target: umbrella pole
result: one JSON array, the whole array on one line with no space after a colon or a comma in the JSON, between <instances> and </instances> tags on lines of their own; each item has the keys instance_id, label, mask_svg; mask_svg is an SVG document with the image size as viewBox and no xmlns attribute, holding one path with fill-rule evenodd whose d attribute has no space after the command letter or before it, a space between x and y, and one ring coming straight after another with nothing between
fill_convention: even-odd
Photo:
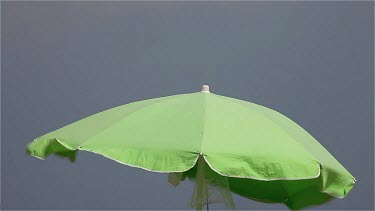
<instances>
[{"instance_id":1,"label":"umbrella pole","mask_svg":"<svg viewBox=\"0 0 375 211\"><path fill-rule=\"evenodd\" d=\"M197 211L201 211L202 210L203 200L202 202L203 192L203 181L204 177L203 173L204 169L204 160L201 154L198 159L198 167L196 179L197 185L197 198L196 209Z\"/></svg>"},{"instance_id":2,"label":"umbrella pole","mask_svg":"<svg viewBox=\"0 0 375 211\"><path fill-rule=\"evenodd\" d=\"M206 210L209 211L209 207L208 198L209 197L208 194L208 185L206 180L205 184L206 196Z\"/></svg>"}]
</instances>

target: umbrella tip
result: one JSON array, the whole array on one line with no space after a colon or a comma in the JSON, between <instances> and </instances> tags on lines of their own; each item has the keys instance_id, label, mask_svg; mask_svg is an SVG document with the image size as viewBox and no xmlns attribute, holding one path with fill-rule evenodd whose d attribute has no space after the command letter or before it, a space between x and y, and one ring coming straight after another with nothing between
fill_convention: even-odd
<instances>
[{"instance_id":1,"label":"umbrella tip","mask_svg":"<svg viewBox=\"0 0 375 211\"><path fill-rule=\"evenodd\" d=\"M209 86L207 85L202 85L202 89L201 92L204 93L210 93L209 88Z\"/></svg>"}]
</instances>

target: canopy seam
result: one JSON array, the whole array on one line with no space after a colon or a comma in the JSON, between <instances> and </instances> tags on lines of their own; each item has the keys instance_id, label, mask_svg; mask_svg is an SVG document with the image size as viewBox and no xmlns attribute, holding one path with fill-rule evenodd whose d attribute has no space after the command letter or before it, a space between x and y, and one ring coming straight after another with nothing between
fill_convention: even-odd
<instances>
[{"instance_id":1,"label":"canopy seam","mask_svg":"<svg viewBox=\"0 0 375 211\"><path fill-rule=\"evenodd\" d=\"M203 93L203 116L202 114L203 118L202 122L201 142L200 151L200 155L203 155L202 148L203 143L204 139L206 125L207 105L206 93Z\"/></svg>"}]
</instances>

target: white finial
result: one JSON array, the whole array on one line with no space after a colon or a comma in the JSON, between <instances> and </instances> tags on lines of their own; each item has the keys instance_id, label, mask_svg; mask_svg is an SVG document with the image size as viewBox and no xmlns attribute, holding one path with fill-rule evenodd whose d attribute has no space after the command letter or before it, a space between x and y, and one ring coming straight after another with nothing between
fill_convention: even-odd
<instances>
[{"instance_id":1,"label":"white finial","mask_svg":"<svg viewBox=\"0 0 375 211\"><path fill-rule=\"evenodd\" d=\"M202 89L201 92L204 93L210 93L209 88L209 86L207 85L202 85Z\"/></svg>"}]
</instances>

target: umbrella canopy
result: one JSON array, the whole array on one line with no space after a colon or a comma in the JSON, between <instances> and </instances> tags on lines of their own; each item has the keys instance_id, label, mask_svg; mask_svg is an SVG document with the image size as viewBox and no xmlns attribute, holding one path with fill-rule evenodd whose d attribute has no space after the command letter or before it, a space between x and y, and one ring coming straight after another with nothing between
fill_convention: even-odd
<instances>
[{"instance_id":1,"label":"umbrella canopy","mask_svg":"<svg viewBox=\"0 0 375 211\"><path fill-rule=\"evenodd\" d=\"M202 92L170 96L136 102L113 108L96 114L39 137L26 148L28 153L42 159L51 154L69 157L73 162L77 149L99 154L123 164L155 172L172 173L171 177L179 177L171 181L183 180L186 176L197 180L197 206L202 206L202 184L198 178L199 174L216 181L220 178L225 178L224 182L216 182L215 187L224 187L237 194L257 201L286 204L290 209L299 209L309 205L320 204L334 197L344 198L354 185L355 179L318 141L296 123L274 110L253 103L209 93L208 86L203 86Z\"/></svg>"}]
</instances>

